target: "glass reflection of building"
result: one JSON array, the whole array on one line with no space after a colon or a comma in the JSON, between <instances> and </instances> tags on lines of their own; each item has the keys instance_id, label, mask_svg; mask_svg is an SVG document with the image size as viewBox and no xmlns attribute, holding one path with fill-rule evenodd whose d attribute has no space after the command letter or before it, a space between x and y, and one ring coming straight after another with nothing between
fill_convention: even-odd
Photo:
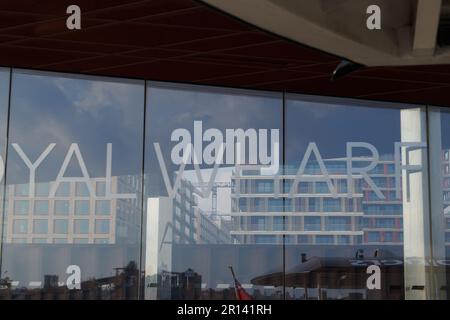
<instances>
[{"instance_id":1,"label":"glass reflection of building","mask_svg":"<svg viewBox=\"0 0 450 320\"><path fill-rule=\"evenodd\" d=\"M392 155L385 155L368 175L379 189L385 198L379 198L372 188L360 177L354 176L354 190L350 190L352 197L348 197L346 163L347 159L324 159L324 163L332 183L337 191L337 197L333 197L326 182L298 182L297 187L293 185L298 168L294 166L287 166L282 176L271 176L262 174L260 168L253 166L241 166L240 170L233 170L232 181L240 187L233 189L233 227L232 234L239 244L283 244L283 235L286 244L323 245L401 245L403 241L403 214L402 199L396 199L395 174L395 164ZM450 206L450 171L449 150L443 151L444 205ZM304 174L323 178L318 163L310 160ZM444 211L446 219L446 245L450 245L450 210ZM293 198L289 194L293 186L294 192Z\"/></svg>"},{"instance_id":2,"label":"glass reflection of building","mask_svg":"<svg viewBox=\"0 0 450 320\"><path fill-rule=\"evenodd\" d=\"M61 182L57 189L54 197L49 196L50 188L55 182L35 184L35 196L29 197L29 184L21 184L9 185L6 192L5 239L6 243L21 244L115 244L128 243L138 243L139 239L139 215L140 207L137 199L123 199L106 196L106 178L94 178L89 182L96 195L91 195L85 182ZM139 180L137 176L116 176L111 178L111 193L123 193L136 194L139 189Z\"/></svg>"},{"instance_id":3,"label":"glass reflection of building","mask_svg":"<svg viewBox=\"0 0 450 320\"><path fill-rule=\"evenodd\" d=\"M443 198L444 210L445 222L444 220L445 226L444 225L445 232L445 243L448 249L450 246L450 150L443 150L443 164L442 168L443 180Z\"/></svg>"},{"instance_id":4,"label":"glass reflection of building","mask_svg":"<svg viewBox=\"0 0 450 320\"><path fill-rule=\"evenodd\" d=\"M383 270L383 290L388 293L394 285L397 298L430 297L430 293L413 295L404 288L415 285L429 289L433 287L421 280L427 277L428 269L405 264L411 256L429 260L427 230L442 236L439 217L444 218L440 201L443 193L447 251L449 247L450 163L447 150L443 154L444 163L436 154L448 149L439 143L430 143L434 150L416 149L410 152L418 163L425 164L429 156L432 170L438 171L428 180L420 174L414 174L413 202L395 199L394 164L392 157L385 156L369 175L387 199L381 200L360 177L355 177L353 197L349 198L345 162L340 147L355 136L373 144L384 154L389 154L397 141L422 143L428 122L425 115L434 115L428 108L385 108L385 103L358 102L328 98L311 108L308 97L291 98L287 95L217 88L170 84L86 77L16 70L2 70L1 75L13 78L11 100L1 105L12 112L3 150L9 150L5 166L5 205L3 225L1 298L133 299L140 297L151 299L234 299L233 280L228 267L232 266L244 288L255 298L288 298L288 294L299 299L317 296L331 298L339 297L332 290L365 290L366 266L359 270L357 287L351 280L352 260L374 259L373 253L383 246L390 246L386 259L398 263ZM200 120L207 129L216 129L222 134L229 128L276 128L283 132L282 152L288 164L279 179L254 169L220 166L227 175L213 181L211 196L204 200L199 193L201 186L193 170L181 181L172 200L163 182L152 143L161 143L171 182L178 167L170 162L171 133L179 127L191 134L193 123ZM61 185L55 197L49 197L49 190L70 144L80 144L90 177L100 177L105 171L105 147L108 142L115 146L111 169L113 193L136 193L136 199L103 199L105 179L97 178L90 179L96 198L86 192L86 186L76 182ZM326 155L324 162L339 196L332 197L325 182L300 181L295 187L293 200L288 197L298 162L308 141L316 141ZM54 140L59 143L38 169L38 180L52 182L36 184L36 194L29 198L29 185L19 183L30 175L29 167L10 145L17 142L33 160ZM78 265L82 271L80 290L69 290L65 284L67 266ZM300 270L321 274L304 288L295 273ZM314 127L321 123L327 128L336 125L336 137ZM320 176L317 164L310 160L307 168L308 174ZM438 256L434 246L433 257L443 265L448 257ZM206 181L211 168L205 165L200 168ZM430 135L433 139L441 131L434 125ZM365 249L365 258L355 258L355 253ZM388 121L387 130L380 131L380 124ZM440 199L427 201L427 193ZM434 224L430 227L425 223L431 216ZM440 208L427 208L430 201ZM403 242L402 232L411 237ZM373 295L365 294L354 298L367 298ZM350 118L357 127L348 126ZM317 293L319 285L326 294ZM225 196L217 190L227 189ZM347 283L340 278L347 274ZM137 284L140 276L143 288Z\"/></svg>"}]
</instances>

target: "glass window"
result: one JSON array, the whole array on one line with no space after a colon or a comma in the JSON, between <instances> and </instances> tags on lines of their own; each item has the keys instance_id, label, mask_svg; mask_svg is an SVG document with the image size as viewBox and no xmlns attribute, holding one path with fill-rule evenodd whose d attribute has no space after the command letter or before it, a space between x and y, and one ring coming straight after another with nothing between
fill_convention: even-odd
<instances>
[{"instance_id":1,"label":"glass window","mask_svg":"<svg viewBox=\"0 0 450 320\"><path fill-rule=\"evenodd\" d=\"M43 281L46 275L54 275L63 283L67 277L66 270L69 265L79 265L82 269L82 277L83 299L104 299L113 296L118 299L138 299L138 282L127 279L139 279L139 272L142 207L142 183L145 93L145 81L140 81L22 70L13 70L9 120L9 145L1 144L7 135L2 126L7 117L3 113L5 91L9 96L9 90L2 90L2 72L0 68L0 153L8 149L5 178L10 194L8 200L11 216L4 216L1 270L8 270L8 277L20 283L20 291L12 291L6 294L13 299L23 299L31 295L48 299L81 299L80 295L61 291L55 292L53 288L27 288L28 282ZM96 205L96 194L105 197L111 196L113 203L121 202L120 208L109 208L109 215L105 217L111 229L120 223L121 228L106 234L110 241L107 246L99 246L94 243L95 221L81 218L95 215ZM41 155L45 155L36 171L35 199L29 198L29 171L24 155L34 163ZM99 294L98 287L111 275L111 270L119 270L124 276L116 279L110 295ZM27 246L12 244L14 238L26 238ZM108 181L112 193L106 195L106 185L96 184ZM33 213L47 215L48 221L38 216ZM86 287L87 281L93 284Z\"/></svg>"},{"instance_id":2,"label":"glass window","mask_svg":"<svg viewBox=\"0 0 450 320\"><path fill-rule=\"evenodd\" d=\"M27 200L15 200L14 203L14 213L17 215L28 215L29 211L29 201Z\"/></svg>"},{"instance_id":3,"label":"glass window","mask_svg":"<svg viewBox=\"0 0 450 320\"><path fill-rule=\"evenodd\" d=\"M380 233L378 232L368 232L367 235L368 242L380 242Z\"/></svg>"},{"instance_id":4,"label":"glass window","mask_svg":"<svg viewBox=\"0 0 450 320\"><path fill-rule=\"evenodd\" d=\"M36 196L41 197L48 197L49 195L50 186L49 183L45 182L40 182L35 184L36 188Z\"/></svg>"},{"instance_id":5,"label":"glass window","mask_svg":"<svg viewBox=\"0 0 450 320\"><path fill-rule=\"evenodd\" d=\"M109 239L100 238L96 238L95 240L94 238L94 243L97 244L107 244L109 243Z\"/></svg>"},{"instance_id":6,"label":"glass window","mask_svg":"<svg viewBox=\"0 0 450 320\"><path fill-rule=\"evenodd\" d=\"M88 200L75 200L75 215L89 215L90 211L90 201Z\"/></svg>"},{"instance_id":7,"label":"glass window","mask_svg":"<svg viewBox=\"0 0 450 320\"><path fill-rule=\"evenodd\" d=\"M300 182L298 185L298 192L301 193L311 193L312 191L312 186L313 184L309 182Z\"/></svg>"},{"instance_id":8,"label":"glass window","mask_svg":"<svg viewBox=\"0 0 450 320\"><path fill-rule=\"evenodd\" d=\"M335 199L325 198L323 201L323 208L324 212L337 212L342 211L341 204L341 200L339 199Z\"/></svg>"},{"instance_id":9,"label":"glass window","mask_svg":"<svg viewBox=\"0 0 450 320\"><path fill-rule=\"evenodd\" d=\"M339 235L337 236L338 240L338 244L350 244L350 236L344 235Z\"/></svg>"},{"instance_id":10,"label":"glass window","mask_svg":"<svg viewBox=\"0 0 450 320\"><path fill-rule=\"evenodd\" d=\"M110 227L109 220L105 219L98 219L96 220L95 221L95 233L98 234L108 234L110 231Z\"/></svg>"},{"instance_id":11,"label":"glass window","mask_svg":"<svg viewBox=\"0 0 450 320\"><path fill-rule=\"evenodd\" d=\"M273 217L273 230L276 231L283 231L284 229L284 218L279 216L275 216L277 217Z\"/></svg>"},{"instance_id":12,"label":"glass window","mask_svg":"<svg viewBox=\"0 0 450 320\"><path fill-rule=\"evenodd\" d=\"M258 244L272 244L276 243L276 236L270 235L255 235L255 243Z\"/></svg>"},{"instance_id":13,"label":"glass window","mask_svg":"<svg viewBox=\"0 0 450 320\"><path fill-rule=\"evenodd\" d=\"M24 219L14 219L13 222L13 233L16 234L26 234L28 229L28 221Z\"/></svg>"},{"instance_id":14,"label":"glass window","mask_svg":"<svg viewBox=\"0 0 450 320\"><path fill-rule=\"evenodd\" d=\"M299 235L297 239L299 244L309 244L311 241L309 236L305 235Z\"/></svg>"},{"instance_id":15,"label":"glass window","mask_svg":"<svg viewBox=\"0 0 450 320\"><path fill-rule=\"evenodd\" d=\"M274 182L269 180L270 181L264 180L255 180L256 188L256 192L259 193L273 193L274 191Z\"/></svg>"},{"instance_id":16,"label":"glass window","mask_svg":"<svg viewBox=\"0 0 450 320\"><path fill-rule=\"evenodd\" d=\"M379 218L375 219L375 226L378 228L395 228L395 219L394 219Z\"/></svg>"},{"instance_id":17,"label":"glass window","mask_svg":"<svg viewBox=\"0 0 450 320\"><path fill-rule=\"evenodd\" d=\"M334 237L330 235L317 235L316 238L316 244L334 244Z\"/></svg>"},{"instance_id":18,"label":"glass window","mask_svg":"<svg viewBox=\"0 0 450 320\"><path fill-rule=\"evenodd\" d=\"M73 241L74 244L87 244L89 243L89 239L87 238L75 238Z\"/></svg>"},{"instance_id":19,"label":"glass window","mask_svg":"<svg viewBox=\"0 0 450 320\"><path fill-rule=\"evenodd\" d=\"M383 241L386 242L393 242L394 238L394 236L393 232L384 232L383 237Z\"/></svg>"},{"instance_id":20,"label":"glass window","mask_svg":"<svg viewBox=\"0 0 450 320\"><path fill-rule=\"evenodd\" d=\"M329 231L350 231L352 227L351 221L351 217L326 217L325 222L326 229Z\"/></svg>"},{"instance_id":21,"label":"glass window","mask_svg":"<svg viewBox=\"0 0 450 320\"><path fill-rule=\"evenodd\" d=\"M104 197L106 194L106 183L102 181L97 181L96 184L96 193L97 197Z\"/></svg>"},{"instance_id":22,"label":"glass window","mask_svg":"<svg viewBox=\"0 0 450 320\"><path fill-rule=\"evenodd\" d=\"M240 211L244 211L243 212L247 211L247 198L239 198L239 207Z\"/></svg>"},{"instance_id":23,"label":"glass window","mask_svg":"<svg viewBox=\"0 0 450 320\"><path fill-rule=\"evenodd\" d=\"M284 206L283 199L279 199L269 198L268 201L269 212L283 212L284 210Z\"/></svg>"},{"instance_id":24,"label":"glass window","mask_svg":"<svg viewBox=\"0 0 450 320\"><path fill-rule=\"evenodd\" d=\"M67 234L68 232L68 220L64 219L55 219L54 222L54 233L59 234Z\"/></svg>"},{"instance_id":25,"label":"glass window","mask_svg":"<svg viewBox=\"0 0 450 320\"><path fill-rule=\"evenodd\" d=\"M90 196L88 186L83 182L77 182L75 185L75 195L81 197L88 197Z\"/></svg>"},{"instance_id":26,"label":"glass window","mask_svg":"<svg viewBox=\"0 0 450 320\"><path fill-rule=\"evenodd\" d=\"M110 204L111 206L111 201L109 200L97 200L95 203L96 208L95 211L96 215L109 215L111 211Z\"/></svg>"},{"instance_id":27,"label":"glass window","mask_svg":"<svg viewBox=\"0 0 450 320\"><path fill-rule=\"evenodd\" d=\"M263 217L253 216L254 217L250 217L250 224L251 230L258 230L262 231L266 230L267 217Z\"/></svg>"},{"instance_id":28,"label":"glass window","mask_svg":"<svg viewBox=\"0 0 450 320\"><path fill-rule=\"evenodd\" d=\"M329 193L330 191L327 183L325 182L317 182L315 186L316 186L316 193Z\"/></svg>"},{"instance_id":29,"label":"glass window","mask_svg":"<svg viewBox=\"0 0 450 320\"><path fill-rule=\"evenodd\" d=\"M33 244L46 244L47 242L47 238L33 238L32 241Z\"/></svg>"},{"instance_id":30,"label":"glass window","mask_svg":"<svg viewBox=\"0 0 450 320\"><path fill-rule=\"evenodd\" d=\"M34 203L34 214L37 215L48 215L49 213L49 201L47 200L35 200Z\"/></svg>"},{"instance_id":31,"label":"glass window","mask_svg":"<svg viewBox=\"0 0 450 320\"><path fill-rule=\"evenodd\" d=\"M10 105L5 94L10 75L0 68L0 153L8 149L5 180L6 190L0 190L3 223L1 270L8 270L8 276L21 284L21 289L8 291L8 298L21 299L32 294L40 297L81 298L75 294L66 295L47 288L31 289L26 284L51 274L65 280L68 265L82 265L82 281L96 282L91 286L83 284L83 298L103 299L96 288L107 280L112 270L120 270L112 295L119 299L138 299L138 283L142 282L142 299L235 299L230 265L240 283L254 285L247 293L254 299L304 298L315 299L443 299L450 278L448 266L443 265L450 255L450 159L450 113L448 109L287 94L285 102L281 94L198 86L167 84L139 81L14 70ZM346 264L362 255L366 259L377 260L383 274L382 288L375 293L366 289L367 270ZM45 151L46 155L36 173L35 195L30 195L29 169L22 155L35 160ZM329 265L317 284L314 270L296 272L310 265ZM437 261L433 266L410 268L410 258ZM416 285L416 278L424 280L425 290L405 290ZM309 285L304 296L289 294L305 287ZM385 261L403 261L398 265L387 265ZM144 122L147 126L143 154ZM15 145L6 145L7 135ZM10 118L4 114L9 104ZM6 134L6 118L11 120Z\"/></svg>"},{"instance_id":32,"label":"glass window","mask_svg":"<svg viewBox=\"0 0 450 320\"><path fill-rule=\"evenodd\" d=\"M15 196L29 196L29 184L16 184L14 188L15 192Z\"/></svg>"},{"instance_id":33,"label":"glass window","mask_svg":"<svg viewBox=\"0 0 450 320\"><path fill-rule=\"evenodd\" d=\"M12 241L10 241L14 244L23 244L27 243L27 239L25 238L12 238Z\"/></svg>"},{"instance_id":34,"label":"glass window","mask_svg":"<svg viewBox=\"0 0 450 320\"><path fill-rule=\"evenodd\" d=\"M310 232L314 240L311 247L292 245L286 248L285 272L298 268L298 254L299 250L308 257L313 256L324 263L352 259L358 250L364 250L364 257L374 257L374 243L383 258L405 260L405 253L417 252L415 247L403 247L403 241L395 233L401 230L401 224L394 219L416 221L413 216L427 215L427 180L424 174L428 169L416 171L413 175L409 172L412 168L396 171L399 165L407 166L405 161L410 161L409 165L427 166L427 150L423 147L427 142L426 112L424 107L322 97L316 97L287 94L285 104L285 162L294 178L312 181L315 186L307 195L309 214L318 216L304 216L304 227L298 231ZM412 294L403 290L391 291L390 286L405 288L408 279L403 264L381 289L384 299L399 299ZM330 299L357 297L342 289L334 288L318 298ZM326 282L339 277L340 272L350 272L343 267L326 273ZM348 288L357 291L356 287L364 288L365 284L357 285L349 283ZM319 253L313 245L326 245L326 249ZM370 293L362 293L357 299L370 299ZM288 287L302 287L301 281L293 282Z\"/></svg>"},{"instance_id":35,"label":"glass window","mask_svg":"<svg viewBox=\"0 0 450 320\"><path fill-rule=\"evenodd\" d=\"M308 217L304 217L304 225L305 231L317 231L321 230L321 219L320 217L316 217L306 216Z\"/></svg>"},{"instance_id":36,"label":"glass window","mask_svg":"<svg viewBox=\"0 0 450 320\"><path fill-rule=\"evenodd\" d=\"M255 211L259 212L263 212L266 211L265 204L265 199L261 198L256 198L252 200L254 200L254 203Z\"/></svg>"},{"instance_id":37,"label":"glass window","mask_svg":"<svg viewBox=\"0 0 450 320\"><path fill-rule=\"evenodd\" d=\"M308 199L309 205L309 212L320 212L320 199L316 198L310 198Z\"/></svg>"},{"instance_id":38,"label":"glass window","mask_svg":"<svg viewBox=\"0 0 450 320\"><path fill-rule=\"evenodd\" d=\"M54 203L54 211L55 215L69 215L70 206L70 202L67 200L55 200Z\"/></svg>"},{"instance_id":39,"label":"glass window","mask_svg":"<svg viewBox=\"0 0 450 320\"><path fill-rule=\"evenodd\" d=\"M74 228L73 232L76 234L88 234L89 232L89 220L85 219L75 219L74 222Z\"/></svg>"},{"instance_id":40,"label":"glass window","mask_svg":"<svg viewBox=\"0 0 450 320\"><path fill-rule=\"evenodd\" d=\"M62 182L58 184L55 195L58 197L69 197L70 195L71 190L71 186L69 182Z\"/></svg>"},{"instance_id":41,"label":"glass window","mask_svg":"<svg viewBox=\"0 0 450 320\"><path fill-rule=\"evenodd\" d=\"M148 209L159 213L172 227L171 235L165 242L148 244L147 249L162 246L158 257L147 256L145 263L147 267L145 298L150 299L178 299L182 296L188 299L236 299L232 291L233 283L228 266L232 266L236 276L241 283L251 284L252 280L280 269L283 251L283 234L275 235L284 229L282 219L275 218L279 212L285 211L285 203L282 197L278 199L271 194L277 191L282 195L283 187L283 178L276 182L273 178L280 168L273 156L282 155L282 95L269 93L208 87L154 83L149 83L147 94L147 116L145 174L145 189ZM193 281L198 281L198 291L190 291L181 283L173 283L173 290L166 290L170 283L155 276L166 272L191 274ZM257 285L259 287L272 286L275 290L248 290L254 299L281 299L283 290L279 283ZM187 163L177 189L171 189L185 157ZM160 234L166 227L156 224L149 226L145 231L150 234ZM185 143L189 142L197 144L193 152L197 160L187 157L189 152ZM222 155L220 150L221 145L226 146ZM221 160L214 170L216 159ZM170 249L165 243L172 243ZM177 218L177 209L181 217ZM212 263L205 264L206 259Z\"/></svg>"},{"instance_id":42,"label":"glass window","mask_svg":"<svg viewBox=\"0 0 450 320\"><path fill-rule=\"evenodd\" d=\"M33 233L38 234L47 234L48 232L48 220L46 219L37 219L33 220Z\"/></svg>"}]
</instances>

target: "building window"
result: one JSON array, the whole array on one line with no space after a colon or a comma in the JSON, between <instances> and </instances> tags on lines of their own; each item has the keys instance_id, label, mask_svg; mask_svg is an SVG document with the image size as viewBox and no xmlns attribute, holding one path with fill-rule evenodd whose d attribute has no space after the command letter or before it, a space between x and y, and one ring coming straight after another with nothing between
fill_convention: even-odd
<instances>
[{"instance_id":1,"label":"building window","mask_svg":"<svg viewBox=\"0 0 450 320\"><path fill-rule=\"evenodd\" d=\"M95 220L95 233L98 234L108 234L110 231L110 221L106 219L97 219L99 220Z\"/></svg>"},{"instance_id":2,"label":"building window","mask_svg":"<svg viewBox=\"0 0 450 320\"><path fill-rule=\"evenodd\" d=\"M310 198L308 199L309 203L309 212L320 212L320 203L318 198Z\"/></svg>"},{"instance_id":3,"label":"building window","mask_svg":"<svg viewBox=\"0 0 450 320\"><path fill-rule=\"evenodd\" d=\"M50 184L47 182L40 182L42 183L37 183L35 184L35 188L36 196L41 197L48 197L49 195Z\"/></svg>"},{"instance_id":4,"label":"building window","mask_svg":"<svg viewBox=\"0 0 450 320\"><path fill-rule=\"evenodd\" d=\"M87 244L89 243L89 239L87 238L74 238L73 243L76 244Z\"/></svg>"},{"instance_id":5,"label":"building window","mask_svg":"<svg viewBox=\"0 0 450 320\"><path fill-rule=\"evenodd\" d=\"M275 244L276 242L276 236L272 235L255 235L255 244Z\"/></svg>"},{"instance_id":6,"label":"building window","mask_svg":"<svg viewBox=\"0 0 450 320\"><path fill-rule=\"evenodd\" d=\"M95 240L94 238L94 243L97 244L107 244L109 243L109 239L101 238L96 238Z\"/></svg>"},{"instance_id":7,"label":"building window","mask_svg":"<svg viewBox=\"0 0 450 320\"><path fill-rule=\"evenodd\" d=\"M273 217L273 230L276 231L283 231L284 229L284 222L283 217Z\"/></svg>"},{"instance_id":8,"label":"building window","mask_svg":"<svg viewBox=\"0 0 450 320\"><path fill-rule=\"evenodd\" d=\"M268 211L271 212L284 212L283 199L280 198L280 199L269 198L268 201Z\"/></svg>"},{"instance_id":9,"label":"building window","mask_svg":"<svg viewBox=\"0 0 450 320\"><path fill-rule=\"evenodd\" d=\"M15 196L22 197L29 196L29 184L16 184L14 187L14 191Z\"/></svg>"},{"instance_id":10,"label":"building window","mask_svg":"<svg viewBox=\"0 0 450 320\"><path fill-rule=\"evenodd\" d=\"M333 244L334 242L334 237L330 235L317 235L316 238L316 244Z\"/></svg>"},{"instance_id":11,"label":"building window","mask_svg":"<svg viewBox=\"0 0 450 320\"><path fill-rule=\"evenodd\" d=\"M12 238L12 243L15 244L23 244L27 243L27 239L25 238Z\"/></svg>"},{"instance_id":12,"label":"building window","mask_svg":"<svg viewBox=\"0 0 450 320\"><path fill-rule=\"evenodd\" d=\"M320 231L321 229L321 218L319 217L312 217L308 216L310 217L304 217L304 227L305 231Z\"/></svg>"},{"instance_id":13,"label":"building window","mask_svg":"<svg viewBox=\"0 0 450 320\"><path fill-rule=\"evenodd\" d=\"M326 221L325 226L326 224L326 230L331 231L351 231L351 218L349 217L326 217Z\"/></svg>"},{"instance_id":14,"label":"building window","mask_svg":"<svg viewBox=\"0 0 450 320\"><path fill-rule=\"evenodd\" d=\"M309 244L311 243L310 238L308 235L299 235L297 238L298 243L301 244Z\"/></svg>"},{"instance_id":15,"label":"building window","mask_svg":"<svg viewBox=\"0 0 450 320\"><path fill-rule=\"evenodd\" d=\"M68 242L67 238L54 238L53 243L56 244L67 244Z\"/></svg>"},{"instance_id":16,"label":"building window","mask_svg":"<svg viewBox=\"0 0 450 320\"><path fill-rule=\"evenodd\" d=\"M47 242L47 238L33 238L32 241L33 244L46 244Z\"/></svg>"},{"instance_id":17,"label":"building window","mask_svg":"<svg viewBox=\"0 0 450 320\"><path fill-rule=\"evenodd\" d=\"M383 237L383 241L386 242L393 242L393 232L384 232Z\"/></svg>"},{"instance_id":18,"label":"building window","mask_svg":"<svg viewBox=\"0 0 450 320\"><path fill-rule=\"evenodd\" d=\"M90 206L89 205L89 200L75 200L75 215L89 215Z\"/></svg>"},{"instance_id":19,"label":"building window","mask_svg":"<svg viewBox=\"0 0 450 320\"><path fill-rule=\"evenodd\" d=\"M273 193L274 191L274 182L269 180L255 180L256 188L256 193Z\"/></svg>"},{"instance_id":20,"label":"building window","mask_svg":"<svg viewBox=\"0 0 450 320\"><path fill-rule=\"evenodd\" d=\"M378 228L395 228L395 219L383 219L377 218L375 221L375 226Z\"/></svg>"},{"instance_id":21,"label":"building window","mask_svg":"<svg viewBox=\"0 0 450 320\"><path fill-rule=\"evenodd\" d=\"M445 235L445 242L450 243L450 232L446 232Z\"/></svg>"},{"instance_id":22,"label":"building window","mask_svg":"<svg viewBox=\"0 0 450 320\"><path fill-rule=\"evenodd\" d=\"M350 236L346 235L338 235L338 244L350 244Z\"/></svg>"},{"instance_id":23,"label":"building window","mask_svg":"<svg viewBox=\"0 0 450 320\"><path fill-rule=\"evenodd\" d=\"M368 241L371 242L380 242L380 233L378 232L368 232Z\"/></svg>"},{"instance_id":24,"label":"building window","mask_svg":"<svg viewBox=\"0 0 450 320\"><path fill-rule=\"evenodd\" d=\"M67 234L68 232L68 220L64 219L55 219L54 222L54 233L59 234Z\"/></svg>"},{"instance_id":25,"label":"building window","mask_svg":"<svg viewBox=\"0 0 450 320\"><path fill-rule=\"evenodd\" d=\"M68 200L55 200L54 205L54 209L55 215L69 215L70 204Z\"/></svg>"},{"instance_id":26,"label":"building window","mask_svg":"<svg viewBox=\"0 0 450 320\"><path fill-rule=\"evenodd\" d=\"M315 188L316 192L317 193L326 194L330 193L330 190L327 183L325 182L316 182Z\"/></svg>"},{"instance_id":27,"label":"building window","mask_svg":"<svg viewBox=\"0 0 450 320\"><path fill-rule=\"evenodd\" d=\"M266 229L266 217L261 217L254 216L250 217L250 230L259 231L267 230Z\"/></svg>"},{"instance_id":28,"label":"building window","mask_svg":"<svg viewBox=\"0 0 450 320\"><path fill-rule=\"evenodd\" d=\"M74 222L74 228L73 232L76 234L88 234L89 232L89 220L85 219L75 219Z\"/></svg>"},{"instance_id":29,"label":"building window","mask_svg":"<svg viewBox=\"0 0 450 320\"><path fill-rule=\"evenodd\" d=\"M69 197L70 195L70 183L65 181L64 181L60 183L59 184L57 188L56 193L55 195L58 197Z\"/></svg>"},{"instance_id":30,"label":"building window","mask_svg":"<svg viewBox=\"0 0 450 320\"><path fill-rule=\"evenodd\" d=\"M28 221L24 219L15 219L13 222L13 233L16 234L26 234L28 229Z\"/></svg>"},{"instance_id":31,"label":"building window","mask_svg":"<svg viewBox=\"0 0 450 320\"><path fill-rule=\"evenodd\" d=\"M239 210L242 212L246 212L247 210L247 198L239 198Z\"/></svg>"},{"instance_id":32,"label":"building window","mask_svg":"<svg viewBox=\"0 0 450 320\"><path fill-rule=\"evenodd\" d=\"M106 194L106 182L102 181L97 181L96 184L96 193L97 197L104 197Z\"/></svg>"},{"instance_id":33,"label":"building window","mask_svg":"<svg viewBox=\"0 0 450 320\"><path fill-rule=\"evenodd\" d=\"M109 215L110 213L111 207L110 209L111 202L108 200L97 200L95 203L96 209L95 207L95 211L96 215Z\"/></svg>"},{"instance_id":34,"label":"building window","mask_svg":"<svg viewBox=\"0 0 450 320\"><path fill-rule=\"evenodd\" d=\"M48 215L49 213L49 202L46 200L35 200L34 203L34 214L37 215Z\"/></svg>"},{"instance_id":35,"label":"building window","mask_svg":"<svg viewBox=\"0 0 450 320\"><path fill-rule=\"evenodd\" d=\"M301 182L299 183L298 184L298 193L307 194L312 193L313 187L312 189L313 183L311 182Z\"/></svg>"},{"instance_id":36,"label":"building window","mask_svg":"<svg viewBox=\"0 0 450 320\"><path fill-rule=\"evenodd\" d=\"M75 192L76 196L81 197L89 197L90 195L88 187L86 183L84 182L76 182L75 187Z\"/></svg>"},{"instance_id":37,"label":"building window","mask_svg":"<svg viewBox=\"0 0 450 320\"><path fill-rule=\"evenodd\" d=\"M341 206L341 199L333 199L327 198L323 200L323 211L326 212L337 212L342 211Z\"/></svg>"},{"instance_id":38,"label":"building window","mask_svg":"<svg viewBox=\"0 0 450 320\"><path fill-rule=\"evenodd\" d=\"M255 198L254 201L254 210L257 212L262 212L266 211L265 204L265 199L261 198Z\"/></svg>"},{"instance_id":39,"label":"building window","mask_svg":"<svg viewBox=\"0 0 450 320\"><path fill-rule=\"evenodd\" d=\"M14 214L17 215L28 215L29 211L29 201L27 200L15 200L14 203Z\"/></svg>"},{"instance_id":40,"label":"building window","mask_svg":"<svg viewBox=\"0 0 450 320\"><path fill-rule=\"evenodd\" d=\"M347 193L348 191L347 185L347 181L342 179L338 179L337 182L337 192L340 193Z\"/></svg>"},{"instance_id":41,"label":"building window","mask_svg":"<svg viewBox=\"0 0 450 320\"><path fill-rule=\"evenodd\" d=\"M46 219L35 219L33 222L33 233L36 234L47 234L48 232L48 220Z\"/></svg>"}]
</instances>

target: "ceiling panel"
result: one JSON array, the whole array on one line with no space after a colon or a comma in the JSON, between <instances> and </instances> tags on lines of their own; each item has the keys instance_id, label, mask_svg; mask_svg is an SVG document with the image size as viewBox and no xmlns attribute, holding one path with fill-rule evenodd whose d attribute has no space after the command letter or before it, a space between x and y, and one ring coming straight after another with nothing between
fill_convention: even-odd
<instances>
[{"instance_id":1,"label":"ceiling panel","mask_svg":"<svg viewBox=\"0 0 450 320\"><path fill-rule=\"evenodd\" d=\"M331 74L341 59L314 49L297 44L263 31L193 0L77 0L82 12L82 30L75 31L67 30L65 24L67 6L73 4L73 0L1 0L0 5L0 65L35 69L148 79L224 86L286 91L300 93L373 99L415 103L429 103L450 106L450 65L431 66L363 68L351 75L335 81L330 81Z\"/></svg>"}]
</instances>

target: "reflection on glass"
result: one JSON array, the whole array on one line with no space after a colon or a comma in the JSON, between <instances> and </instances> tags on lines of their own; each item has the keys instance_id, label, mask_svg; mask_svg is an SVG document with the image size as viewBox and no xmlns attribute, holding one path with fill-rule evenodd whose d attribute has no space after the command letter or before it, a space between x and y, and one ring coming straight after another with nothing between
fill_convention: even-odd
<instances>
[{"instance_id":1,"label":"reflection on glass","mask_svg":"<svg viewBox=\"0 0 450 320\"><path fill-rule=\"evenodd\" d=\"M74 77L58 74L39 72L13 71L11 96L6 191L6 204L3 230L2 285L0 291L0 299L137 299L140 278L138 269L140 244L141 208L141 182L144 100L144 82L88 77ZM0 101L3 96L0 89Z\"/></svg>"},{"instance_id":2,"label":"reflection on glass","mask_svg":"<svg viewBox=\"0 0 450 320\"><path fill-rule=\"evenodd\" d=\"M9 135L6 126L10 72L0 68L0 134L0 155L3 160L7 149L6 180L1 180L1 232L0 299L298 299L446 299L449 293L450 203L450 113L445 109L293 95L194 86L151 83L90 77L77 77L41 72L12 71ZM144 146L144 120L147 127Z\"/></svg>"},{"instance_id":3,"label":"reflection on glass","mask_svg":"<svg viewBox=\"0 0 450 320\"><path fill-rule=\"evenodd\" d=\"M283 218L275 219L243 213L243 208L254 204L245 203L239 190L243 169L240 165L251 163L256 166L270 163L274 153L280 151L281 145L279 133L282 121L282 95L197 87L169 86L149 84L147 98L147 119L146 160L145 165L147 198L146 223L145 299L237 299L234 275L241 284L241 294L256 299L279 299L283 297L281 281L273 285L254 285L251 280L264 273L282 271L282 242ZM273 193L273 181L269 179L250 186L242 186L242 192ZM283 211L283 203L274 198L270 205L273 210ZM259 148L260 152L255 152L254 147ZM188 149L192 143L192 154ZM260 202L259 206L269 206Z\"/></svg>"},{"instance_id":4,"label":"reflection on glass","mask_svg":"<svg viewBox=\"0 0 450 320\"><path fill-rule=\"evenodd\" d=\"M403 221L422 219L428 215L427 161L425 111L416 107L386 107L382 104L362 103L336 100L333 105L326 99L294 96L287 96L286 107L285 138L286 156L285 181L293 182L289 197L301 199L292 213L302 219L292 226L292 220L287 220L286 229L293 230L299 237L286 242L286 260L285 271L287 296L293 299L383 299L420 298L422 294L429 296L430 286L424 285L421 277L425 277L425 271L417 270L414 259L430 259L429 250L415 250L418 240L403 242ZM380 276L370 284L371 265L375 265ZM420 234L420 229L411 226L407 234ZM429 241L424 237L421 242L427 247Z\"/></svg>"},{"instance_id":5,"label":"reflection on glass","mask_svg":"<svg viewBox=\"0 0 450 320\"><path fill-rule=\"evenodd\" d=\"M450 196L450 113L445 108L429 107L429 116L430 126L433 126L431 137L435 139L429 143L433 143L434 157L431 167L431 189L432 195L431 202L433 205L431 226L433 231L432 236L432 245L434 256L433 272L436 280L438 296L439 299L450 299ZM439 197L440 193L444 196Z\"/></svg>"}]
</instances>

